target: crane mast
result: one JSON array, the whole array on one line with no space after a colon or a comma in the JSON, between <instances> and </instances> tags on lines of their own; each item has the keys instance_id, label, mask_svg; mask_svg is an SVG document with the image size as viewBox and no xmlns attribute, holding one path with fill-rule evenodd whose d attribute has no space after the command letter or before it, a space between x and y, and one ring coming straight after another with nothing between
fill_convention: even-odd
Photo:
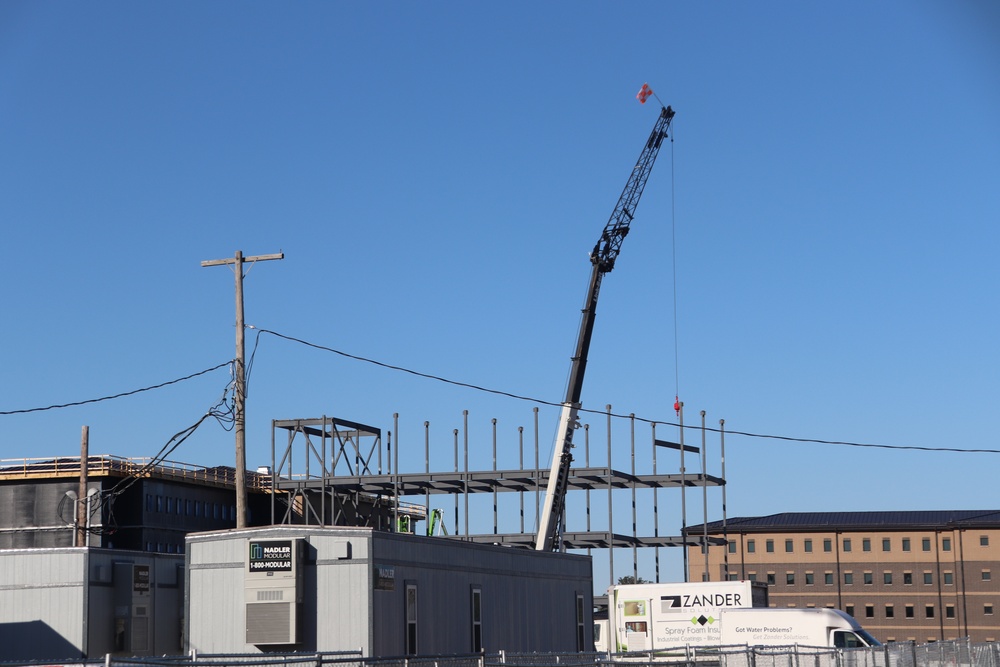
<instances>
[{"instance_id":1,"label":"crane mast","mask_svg":"<svg viewBox=\"0 0 1000 667\"><path fill-rule=\"evenodd\" d=\"M572 461L573 431L579 427L578 418L583 382L594 325L597 303L603 276L613 269L638 204L663 140L667 136L674 112L670 106L663 108L628 180L617 204L590 256L592 270L582 315L575 353L571 360L571 368L565 400L562 406L546 493L545 502L540 519L535 550L548 551L559 548L561 525L570 470Z\"/></svg>"}]
</instances>

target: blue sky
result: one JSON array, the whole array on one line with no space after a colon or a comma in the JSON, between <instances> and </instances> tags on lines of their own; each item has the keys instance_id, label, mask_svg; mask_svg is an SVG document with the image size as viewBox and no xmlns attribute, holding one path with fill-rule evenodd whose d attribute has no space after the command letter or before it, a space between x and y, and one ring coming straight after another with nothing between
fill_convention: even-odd
<instances>
[{"instance_id":1,"label":"blue sky","mask_svg":"<svg viewBox=\"0 0 1000 667\"><path fill-rule=\"evenodd\" d=\"M0 211L4 230L1 412L10 412L113 395L187 376L234 357L233 280L228 268L201 268L201 260L285 252L285 260L255 265L245 281L247 323L372 360L479 386L553 402L562 400L590 266L588 259L659 111L634 99L643 81L676 110L673 144L662 151L615 269L604 281L583 398L584 406L673 424L676 392L686 404L686 419L749 434L906 447L998 450L1000 230L1000 12L992 2L878 2L874 3L513 2L509 3L3 3L0 7ZM492 467L491 418L498 419L500 469L518 467L516 426L531 427L533 404L417 377L264 335L255 354L248 408L248 466L269 463L272 419L336 416L390 430L398 412L401 469L423 470L423 421L431 421L432 469L452 469L452 433L469 410L471 468ZM726 440L729 516L808 510L994 509L999 454L857 447L731 435ZM154 391L77 407L0 416L0 459L78 455L81 425L89 425L92 453L152 457L174 434L195 422L220 398L229 376L221 370ZM199 466L232 464L233 435L209 421L170 456ZM660 494L661 533L676 534L681 520L676 495ZM544 405L540 412L541 458L546 466L558 414ZM628 469L628 422L615 419L613 464ZM639 466L648 465L649 426L639 422ZM719 436L710 433L708 471L719 475ZM700 498L688 498L689 523L702 520ZM590 415L596 438L606 438L603 417ZM720 518L718 493L709 497L709 519ZM661 424L656 435L676 440L677 428Z\"/></svg>"}]
</instances>

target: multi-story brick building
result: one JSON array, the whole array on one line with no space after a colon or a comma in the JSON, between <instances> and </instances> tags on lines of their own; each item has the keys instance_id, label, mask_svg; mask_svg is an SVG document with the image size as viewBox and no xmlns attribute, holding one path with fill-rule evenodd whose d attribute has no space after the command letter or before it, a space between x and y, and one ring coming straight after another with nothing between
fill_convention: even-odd
<instances>
[{"instance_id":1,"label":"multi-story brick building","mask_svg":"<svg viewBox=\"0 0 1000 667\"><path fill-rule=\"evenodd\" d=\"M742 517L687 528L687 535L725 537L729 546L711 546L688 557L689 580L750 579L769 583L771 606L840 608L858 619L867 630L884 642L910 640L921 642L968 637L975 641L995 641L1000 635L1000 511L931 511L784 513L760 517Z\"/></svg>"}]
</instances>

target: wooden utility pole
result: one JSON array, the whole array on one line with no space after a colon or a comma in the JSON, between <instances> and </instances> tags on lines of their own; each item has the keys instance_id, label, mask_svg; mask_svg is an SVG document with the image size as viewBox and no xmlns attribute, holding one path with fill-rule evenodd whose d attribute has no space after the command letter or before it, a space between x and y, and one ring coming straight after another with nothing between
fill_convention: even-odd
<instances>
[{"instance_id":1,"label":"wooden utility pole","mask_svg":"<svg viewBox=\"0 0 1000 667\"><path fill-rule=\"evenodd\" d=\"M76 511L76 527L75 546L80 547L88 546L87 533L88 476L89 444L89 426L82 426L81 445L80 473Z\"/></svg>"},{"instance_id":2,"label":"wooden utility pole","mask_svg":"<svg viewBox=\"0 0 1000 667\"><path fill-rule=\"evenodd\" d=\"M237 528L245 528L247 523L245 429L245 409L246 391L243 280L245 275L243 265L248 262L252 264L258 261L275 260L283 259L283 253L244 257L241 251L236 251L235 258L201 261L201 267L224 265L233 265L235 277L236 309L236 345L234 403L234 423L236 454L235 474L237 522Z\"/></svg>"}]
</instances>

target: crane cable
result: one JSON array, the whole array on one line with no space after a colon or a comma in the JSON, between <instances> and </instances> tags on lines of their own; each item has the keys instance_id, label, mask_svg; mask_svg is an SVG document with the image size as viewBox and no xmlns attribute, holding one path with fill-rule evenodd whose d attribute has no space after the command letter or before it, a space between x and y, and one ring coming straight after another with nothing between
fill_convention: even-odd
<instances>
[{"instance_id":1,"label":"crane cable","mask_svg":"<svg viewBox=\"0 0 1000 667\"><path fill-rule=\"evenodd\" d=\"M677 279L676 226L675 170L674 161L674 138L675 126L670 131L671 165L671 217L672 251L673 306L675 379L675 398L674 409L679 417L680 412L679 389L679 354L677 304Z\"/></svg>"}]
</instances>

